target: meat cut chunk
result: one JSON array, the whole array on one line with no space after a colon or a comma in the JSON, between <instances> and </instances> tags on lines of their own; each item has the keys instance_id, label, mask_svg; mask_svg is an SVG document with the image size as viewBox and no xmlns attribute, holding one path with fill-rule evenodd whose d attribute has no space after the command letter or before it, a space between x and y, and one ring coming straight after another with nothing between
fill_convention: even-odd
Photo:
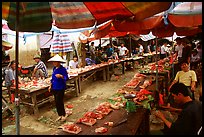
<instances>
[{"instance_id":1,"label":"meat cut chunk","mask_svg":"<svg viewBox=\"0 0 204 137\"><path fill-rule=\"evenodd\" d=\"M108 131L109 130L105 127L98 127L100 128L96 128L95 131L97 133L104 133Z\"/></svg>"},{"instance_id":2,"label":"meat cut chunk","mask_svg":"<svg viewBox=\"0 0 204 137\"><path fill-rule=\"evenodd\" d=\"M73 124L68 124L64 125L62 129L63 129L63 131L70 133L77 134L82 131L81 127L77 126L79 125Z\"/></svg>"},{"instance_id":3,"label":"meat cut chunk","mask_svg":"<svg viewBox=\"0 0 204 137\"><path fill-rule=\"evenodd\" d=\"M88 117L84 117L80 118L77 122L78 123L80 123L90 126L94 125L96 123L96 119Z\"/></svg>"}]
</instances>

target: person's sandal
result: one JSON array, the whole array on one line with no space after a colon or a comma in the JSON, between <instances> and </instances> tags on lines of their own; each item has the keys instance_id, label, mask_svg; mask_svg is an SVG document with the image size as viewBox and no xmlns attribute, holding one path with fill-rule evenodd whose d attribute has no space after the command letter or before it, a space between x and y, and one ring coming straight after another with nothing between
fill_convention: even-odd
<instances>
[{"instance_id":1,"label":"person's sandal","mask_svg":"<svg viewBox=\"0 0 204 137\"><path fill-rule=\"evenodd\" d=\"M61 120L62 122L66 121L67 115L63 116L62 115Z\"/></svg>"},{"instance_id":2,"label":"person's sandal","mask_svg":"<svg viewBox=\"0 0 204 137\"><path fill-rule=\"evenodd\" d=\"M62 116L60 116L54 121L56 122L62 119Z\"/></svg>"}]
</instances>

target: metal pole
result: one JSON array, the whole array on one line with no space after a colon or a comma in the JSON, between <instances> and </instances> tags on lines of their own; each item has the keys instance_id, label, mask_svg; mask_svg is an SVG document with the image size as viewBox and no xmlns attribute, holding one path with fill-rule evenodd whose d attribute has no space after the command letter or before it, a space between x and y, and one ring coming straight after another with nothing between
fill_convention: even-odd
<instances>
[{"instance_id":1,"label":"metal pole","mask_svg":"<svg viewBox=\"0 0 204 137\"><path fill-rule=\"evenodd\" d=\"M102 47L101 43L102 45L101 41L101 37L99 40L100 47L97 48L102 48Z\"/></svg>"},{"instance_id":2,"label":"metal pole","mask_svg":"<svg viewBox=\"0 0 204 137\"><path fill-rule=\"evenodd\" d=\"M109 38L109 39L111 47L112 49L112 37Z\"/></svg>"},{"instance_id":3,"label":"metal pole","mask_svg":"<svg viewBox=\"0 0 204 137\"><path fill-rule=\"evenodd\" d=\"M19 20L19 2L16 2L16 21L15 25L16 33L16 40L15 53L16 69L15 68L16 74L15 79L16 83L15 92L15 113L16 129L16 135L20 135L20 129L19 114L20 108L19 103L19 99L18 95L19 91L18 86L18 53L19 47L18 49L19 45L19 32L18 28Z\"/></svg>"},{"instance_id":4,"label":"metal pole","mask_svg":"<svg viewBox=\"0 0 204 137\"><path fill-rule=\"evenodd\" d=\"M99 44L101 44L101 37L99 40Z\"/></svg>"},{"instance_id":5,"label":"metal pole","mask_svg":"<svg viewBox=\"0 0 204 137\"><path fill-rule=\"evenodd\" d=\"M171 57L173 61L174 46L173 41L173 35L172 37L172 46ZM174 77L174 63L172 61L172 77ZM173 51L173 52L172 53L172 51ZM171 80L171 79L170 78L170 80ZM169 82L170 82L170 81L169 80Z\"/></svg>"},{"instance_id":6,"label":"metal pole","mask_svg":"<svg viewBox=\"0 0 204 137\"><path fill-rule=\"evenodd\" d=\"M131 36L129 34L129 46L130 50L129 48L130 53L129 51L129 57L133 56L131 55L132 53L132 47L131 43L132 45L131 40Z\"/></svg>"},{"instance_id":7,"label":"metal pole","mask_svg":"<svg viewBox=\"0 0 204 137\"><path fill-rule=\"evenodd\" d=\"M158 62L157 57L158 59L157 51L157 47L158 47L157 43L158 45L157 37L156 35L156 90L158 93Z\"/></svg>"}]
</instances>

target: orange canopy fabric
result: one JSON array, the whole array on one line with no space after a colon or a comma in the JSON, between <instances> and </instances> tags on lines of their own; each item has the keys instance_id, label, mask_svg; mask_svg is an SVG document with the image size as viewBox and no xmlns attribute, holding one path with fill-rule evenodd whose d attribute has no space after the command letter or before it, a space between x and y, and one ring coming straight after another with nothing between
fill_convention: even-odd
<instances>
[{"instance_id":1,"label":"orange canopy fabric","mask_svg":"<svg viewBox=\"0 0 204 137\"><path fill-rule=\"evenodd\" d=\"M152 29L156 27L160 24L162 23L163 19L163 17L161 16L154 16L149 18L148 18L141 21L126 21L120 22L122 21L116 21L116 20L113 22L114 26L116 29L117 30L122 32L127 31L134 31L143 30Z\"/></svg>"},{"instance_id":2,"label":"orange canopy fabric","mask_svg":"<svg viewBox=\"0 0 204 137\"><path fill-rule=\"evenodd\" d=\"M174 25L177 27L193 27L197 26L202 25L202 14L196 15L177 15L169 14L168 17L169 21Z\"/></svg>"}]
</instances>

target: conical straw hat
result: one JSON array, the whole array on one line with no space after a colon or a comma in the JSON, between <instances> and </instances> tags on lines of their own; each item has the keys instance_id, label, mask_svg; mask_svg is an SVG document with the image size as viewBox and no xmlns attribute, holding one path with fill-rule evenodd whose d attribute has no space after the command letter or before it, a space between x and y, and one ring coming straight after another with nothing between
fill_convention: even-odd
<instances>
[{"instance_id":1,"label":"conical straw hat","mask_svg":"<svg viewBox=\"0 0 204 137\"><path fill-rule=\"evenodd\" d=\"M48 62L58 62L65 63L67 62L63 59L62 58L62 57L57 54L56 55L49 59Z\"/></svg>"},{"instance_id":2,"label":"conical straw hat","mask_svg":"<svg viewBox=\"0 0 204 137\"><path fill-rule=\"evenodd\" d=\"M12 48L13 46L14 45L6 41L2 40L2 45L6 51L7 50L8 50Z\"/></svg>"}]
</instances>

